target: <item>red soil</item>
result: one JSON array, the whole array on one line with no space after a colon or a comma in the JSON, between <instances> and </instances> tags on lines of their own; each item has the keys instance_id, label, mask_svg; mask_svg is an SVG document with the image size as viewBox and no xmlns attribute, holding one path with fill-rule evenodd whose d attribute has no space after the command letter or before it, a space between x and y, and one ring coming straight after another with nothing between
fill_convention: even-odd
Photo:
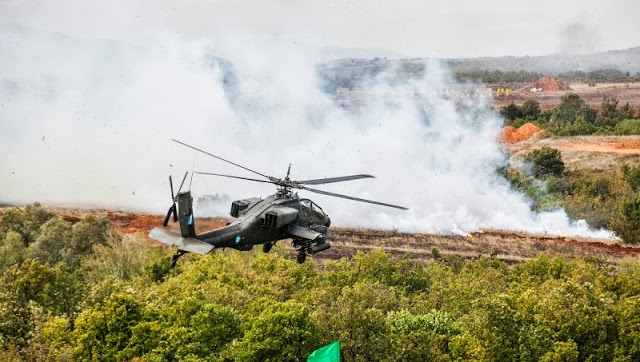
<instances>
[{"instance_id":1,"label":"red soil","mask_svg":"<svg viewBox=\"0 0 640 362\"><path fill-rule=\"evenodd\" d=\"M630 141L627 141L615 144L614 146L615 148L624 149L640 149L640 140L634 140Z\"/></svg>"},{"instance_id":2,"label":"red soil","mask_svg":"<svg viewBox=\"0 0 640 362\"><path fill-rule=\"evenodd\" d=\"M541 90L545 92L552 91L562 91L571 90L571 88L564 83L559 81L554 78L549 77L545 77L540 79L534 83L524 88L524 90L530 91L535 88Z\"/></svg>"},{"instance_id":3,"label":"red soil","mask_svg":"<svg viewBox=\"0 0 640 362\"><path fill-rule=\"evenodd\" d=\"M537 132L543 132L543 130L533 124L529 123L525 123L525 124L518 128L517 129L511 126L504 127L500 134L499 139L499 143L508 143L510 144L527 140L534 136Z\"/></svg>"}]
</instances>

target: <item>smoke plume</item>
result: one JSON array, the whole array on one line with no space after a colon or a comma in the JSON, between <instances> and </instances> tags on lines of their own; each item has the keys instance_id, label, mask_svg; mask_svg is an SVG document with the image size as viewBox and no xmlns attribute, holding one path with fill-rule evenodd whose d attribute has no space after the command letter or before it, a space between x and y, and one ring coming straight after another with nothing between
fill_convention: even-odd
<instances>
[{"instance_id":1,"label":"smoke plume","mask_svg":"<svg viewBox=\"0 0 640 362\"><path fill-rule=\"evenodd\" d=\"M378 178L326 185L325 190L402 205L411 209L404 211L301 192L299 196L311 198L330 215L335 225L397 229L405 232L462 233L488 228L605 237L609 232L589 230L584 222L572 223L563 211L533 213L525 196L512 190L494 171L508 160L495 141L503 122L483 98L444 98L439 90L448 86L451 80L446 69L436 62L427 64L423 79L389 82L389 74L380 75L352 107L337 103L333 96L324 92L315 71L317 55L299 51L293 43L255 42L249 46L232 38L227 42L186 42L176 37L165 41L162 47L144 47L116 41L80 39L17 27L0 28L0 104L1 141L0 201L20 203L37 201L52 204L116 207L162 213L171 204L167 176L173 174L175 187L185 171L196 170L251 177L255 176L171 142L172 137L263 173L283 177L292 163L291 179L307 179L363 173L373 174ZM184 182L196 196L219 193L224 200L269 195L276 190L270 185L195 175ZM216 212L227 213L229 205L224 204Z\"/></svg>"}]
</instances>

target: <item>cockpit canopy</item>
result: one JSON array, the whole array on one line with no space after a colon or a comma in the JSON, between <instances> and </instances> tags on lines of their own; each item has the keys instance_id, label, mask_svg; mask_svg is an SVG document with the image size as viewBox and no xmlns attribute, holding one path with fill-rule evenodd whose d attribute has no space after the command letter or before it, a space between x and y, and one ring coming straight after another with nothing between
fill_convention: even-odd
<instances>
[{"instance_id":1,"label":"cockpit canopy","mask_svg":"<svg viewBox=\"0 0 640 362\"><path fill-rule=\"evenodd\" d=\"M315 217L319 219L323 219L326 218L326 215L320 207L309 199L301 199L300 202L301 211L302 215L314 216Z\"/></svg>"}]
</instances>

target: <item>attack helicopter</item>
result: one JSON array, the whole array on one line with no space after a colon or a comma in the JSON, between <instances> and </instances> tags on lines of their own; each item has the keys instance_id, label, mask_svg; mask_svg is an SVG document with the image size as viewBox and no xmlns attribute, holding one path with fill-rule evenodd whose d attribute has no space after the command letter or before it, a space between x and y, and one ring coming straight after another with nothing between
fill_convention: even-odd
<instances>
[{"instance_id":1,"label":"attack helicopter","mask_svg":"<svg viewBox=\"0 0 640 362\"><path fill-rule=\"evenodd\" d=\"M180 234L158 227L150 231L149 237L167 245L178 247L172 259L171 264L173 268L181 255L189 252L204 255L217 248L231 248L242 251L249 251L256 245L262 244L263 252L268 253L278 240L290 239L297 252L297 263L303 263L307 256L329 249L331 244L327 239L327 232L332 220L316 203L306 198L300 198L294 189L309 191L314 193L403 210L408 209L401 206L314 189L307 186L349 181L375 177L365 174L296 181L290 179L291 164L284 179L266 175L220 157L172 138L176 143L258 175L264 179L253 178L198 171L191 174L198 174L274 184L276 188L275 194L262 198L253 197L231 202L230 216L235 219L223 227L199 234L195 233L195 223L192 204L193 200L190 190L180 192L189 172L185 173L177 194L174 194L172 177L169 176L172 203L163 222L163 227L167 226L172 216L174 222L179 221Z\"/></svg>"}]
</instances>

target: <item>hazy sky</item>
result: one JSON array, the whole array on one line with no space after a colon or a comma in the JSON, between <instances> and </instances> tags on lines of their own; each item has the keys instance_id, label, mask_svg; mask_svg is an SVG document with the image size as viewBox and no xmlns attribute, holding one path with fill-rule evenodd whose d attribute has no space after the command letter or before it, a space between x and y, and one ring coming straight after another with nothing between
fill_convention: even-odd
<instances>
[{"instance_id":1,"label":"hazy sky","mask_svg":"<svg viewBox=\"0 0 640 362\"><path fill-rule=\"evenodd\" d=\"M405 0L384 1L286 0L256 1L226 0L186 0L182 1L152 0L124 1L120 0L98 1L0 0L0 23L22 25L76 36L123 39L136 43L156 42L160 44L167 35L174 34L189 40L203 38L215 41L243 38L277 39L306 44L383 49L406 56L459 57L514 55L538 55L556 52L587 52L626 48L640 45L640 2L636 0L536 0L532 1L478 0L415 1Z\"/></svg>"}]
</instances>

